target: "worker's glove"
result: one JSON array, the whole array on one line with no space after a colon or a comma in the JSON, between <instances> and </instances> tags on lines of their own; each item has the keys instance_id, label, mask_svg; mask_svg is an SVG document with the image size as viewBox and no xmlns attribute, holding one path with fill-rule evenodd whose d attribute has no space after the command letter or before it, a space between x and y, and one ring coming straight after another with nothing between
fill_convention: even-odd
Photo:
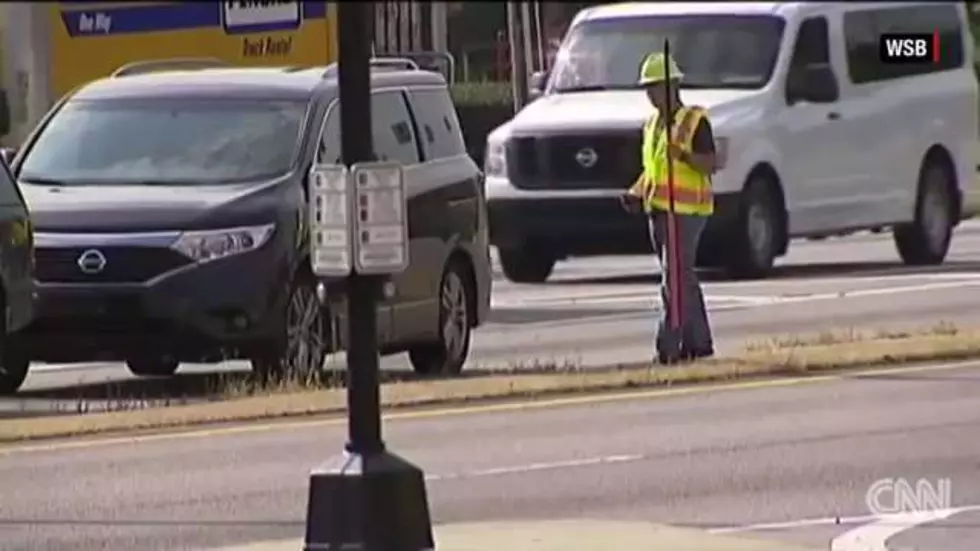
<instances>
[{"instance_id":1,"label":"worker's glove","mask_svg":"<svg viewBox=\"0 0 980 551\"><path fill-rule=\"evenodd\" d=\"M620 196L620 202L623 209L630 213L637 214L642 212L643 207L641 198L631 193L625 193Z\"/></svg>"}]
</instances>

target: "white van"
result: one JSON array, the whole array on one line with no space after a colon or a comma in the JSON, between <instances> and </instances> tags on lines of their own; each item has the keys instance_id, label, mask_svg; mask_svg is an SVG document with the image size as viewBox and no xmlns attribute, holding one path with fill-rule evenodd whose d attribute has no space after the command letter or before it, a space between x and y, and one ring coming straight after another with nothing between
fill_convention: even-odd
<instances>
[{"instance_id":1,"label":"white van","mask_svg":"<svg viewBox=\"0 0 980 551\"><path fill-rule=\"evenodd\" d=\"M978 122L978 84L973 68L973 46L964 3L945 2L761 3L691 3L653 2L597 6L582 11L572 22L549 75L536 74L531 80L538 98L489 136L485 166L492 238L507 278L521 282L546 281L556 261L575 256L650 252L644 218L623 213L616 199L640 172L640 128L653 109L636 83L641 60L669 39L673 55L686 75L681 92L683 102L708 108L718 147L726 152L727 164L713 179L717 207L698 252L701 266L726 266L735 277L764 277L794 237L820 238L869 229L891 228L902 261L916 265L941 264L948 251L952 230L961 218L962 190L974 178ZM898 65L882 63L879 47L882 33L921 33L939 37L940 61Z\"/></svg>"}]
</instances>

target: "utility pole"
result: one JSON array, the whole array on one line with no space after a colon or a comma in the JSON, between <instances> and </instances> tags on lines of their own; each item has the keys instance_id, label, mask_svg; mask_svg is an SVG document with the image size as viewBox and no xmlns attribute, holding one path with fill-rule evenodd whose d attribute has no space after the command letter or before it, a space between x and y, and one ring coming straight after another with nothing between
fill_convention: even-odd
<instances>
[{"instance_id":1,"label":"utility pole","mask_svg":"<svg viewBox=\"0 0 980 551\"><path fill-rule=\"evenodd\" d=\"M347 318L349 326L347 347L349 439L344 452L311 473L304 551L431 551L434 546L423 471L385 448L381 432L377 304L385 274L404 270L407 265L407 229L401 166L375 162L372 140L370 66L374 2L339 2L338 8L338 80L343 165L315 166L310 179L311 265L318 278L346 276ZM371 225L402 226L400 244L370 242ZM378 255L360 253L381 251L385 263L367 263ZM390 196L397 197L395 204L377 204ZM393 221L390 212L398 213Z\"/></svg>"},{"instance_id":2,"label":"utility pole","mask_svg":"<svg viewBox=\"0 0 980 551\"><path fill-rule=\"evenodd\" d=\"M527 69L525 63L525 58L521 53L523 48L520 32L519 2L507 1L508 36L514 105L515 113L521 110L528 102L528 92Z\"/></svg>"}]
</instances>

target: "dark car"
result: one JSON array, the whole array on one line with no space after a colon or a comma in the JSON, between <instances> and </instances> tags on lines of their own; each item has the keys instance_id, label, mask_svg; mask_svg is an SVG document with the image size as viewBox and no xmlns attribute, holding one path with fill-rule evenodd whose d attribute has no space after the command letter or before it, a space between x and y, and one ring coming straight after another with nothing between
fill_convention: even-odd
<instances>
[{"instance_id":1,"label":"dark car","mask_svg":"<svg viewBox=\"0 0 980 551\"><path fill-rule=\"evenodd\" d=\"M181 362L212 362L248 358L255 370L266 372L321 365L329 352L344 348L343 280L321 283L312 275L308 260L307 183L313 164L340 162L337 68L207 68L164 70L154 61L155 71L118 75L86 85L54 107L17 154L12 166L29 204L35 224L38 297L35 319L16 339L26 361L68 362L124 360L135 375L164 376L173 374ZM482 173L466 152L455 109L443 76L411 66L395 67L387 60L372 70L372 131L377 158L404 164L409 221L410 267L390 279L377 309L382 353L408 352L417 373L457 373L467 358L472 329L483 323L489 310L491 282L486 208L482 192Z\"/></svg>"},{"instance_id":2,"label":"dark car","mask_svg":"<svg viewBox=\"0 0 980 551\"><path fill-rule=\"evenodd\" d=\"M11 173L4 153L0 163L0 248L0 299L3 309L0 331L0 395L14 392L22 384L27 374L27 363L12 342L11 335L25 327L32 319L34 292L33 272L34 268L33 245L34 240L31 220L25 202Z\"/></svg>"}]
</instances>

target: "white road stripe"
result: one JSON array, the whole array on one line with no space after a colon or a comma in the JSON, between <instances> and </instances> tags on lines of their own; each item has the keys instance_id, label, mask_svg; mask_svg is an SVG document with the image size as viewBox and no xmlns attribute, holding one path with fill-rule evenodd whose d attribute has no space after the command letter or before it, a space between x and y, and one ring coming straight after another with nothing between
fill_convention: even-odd
<instances>
[{"instance_id":1,"label":"white road stripe","mask_svg":"<svg viewBox=\"0 0 980 551\"><path fill-rule=\"evenodd\" d=\"M889 551L885 543L892 537L920 525L942 520L966 510L965 507L955 509L941 509L897 514L882 516L873 522L849 531L833 539L830 547L831 551Z\"/></svg>"},{"instance_id":2,"label":"white road stripe","mask_svg":"<svg viewBox=\"0 0 980 551\"><path fill-rule=\"evenodd\" d=\"M716 301L757 307L843 299L869 297L970 287L980 287L980 279L968 280L946 281L913 285L839 291L788 296L772 295L717 295L707 292L705 297L708 302ZM660 302L655 295L637 293L633 295L622 295L606 296L598 295L575 297L552 297L535 299L497 300L492 303L493 308L535 307L539 308L581 306L601 306L621 304L656 304Z\"/></svg>"},{"instance_id":3,"label":"white road stripe","mask_svg":"<svg viewBox=\"0 0 980 551\"><path fill-rule=\"evenodd\" d=\"M572 460L534 463L522 465L492 468L460 473L454 473L442 475L428 475L424 478L428 481L443 481L487 477L511 474L520 474L543 471L621 463L638 461L644 459L644 455L634 454L628 455L616 455L592 457Z\"/></svg>"},{"instance_id":4,"label":"white road stripe","mask_svg":"<svg viewBox=\"0 0 980 551\"><path fill-rule=\"evenodd\" d=\"M741 526L710 529L709 533L722 534L784 530L820 526L863 524L862 526L849 530L831 541L831 551L888 551L887 540L902 532L924 524L941 520L966 512L980 511L980 505L969 505L953 508L893 515L871 515L844 517L826 517L767 523L759 523Z\"/></svg>"}]
</instances>

